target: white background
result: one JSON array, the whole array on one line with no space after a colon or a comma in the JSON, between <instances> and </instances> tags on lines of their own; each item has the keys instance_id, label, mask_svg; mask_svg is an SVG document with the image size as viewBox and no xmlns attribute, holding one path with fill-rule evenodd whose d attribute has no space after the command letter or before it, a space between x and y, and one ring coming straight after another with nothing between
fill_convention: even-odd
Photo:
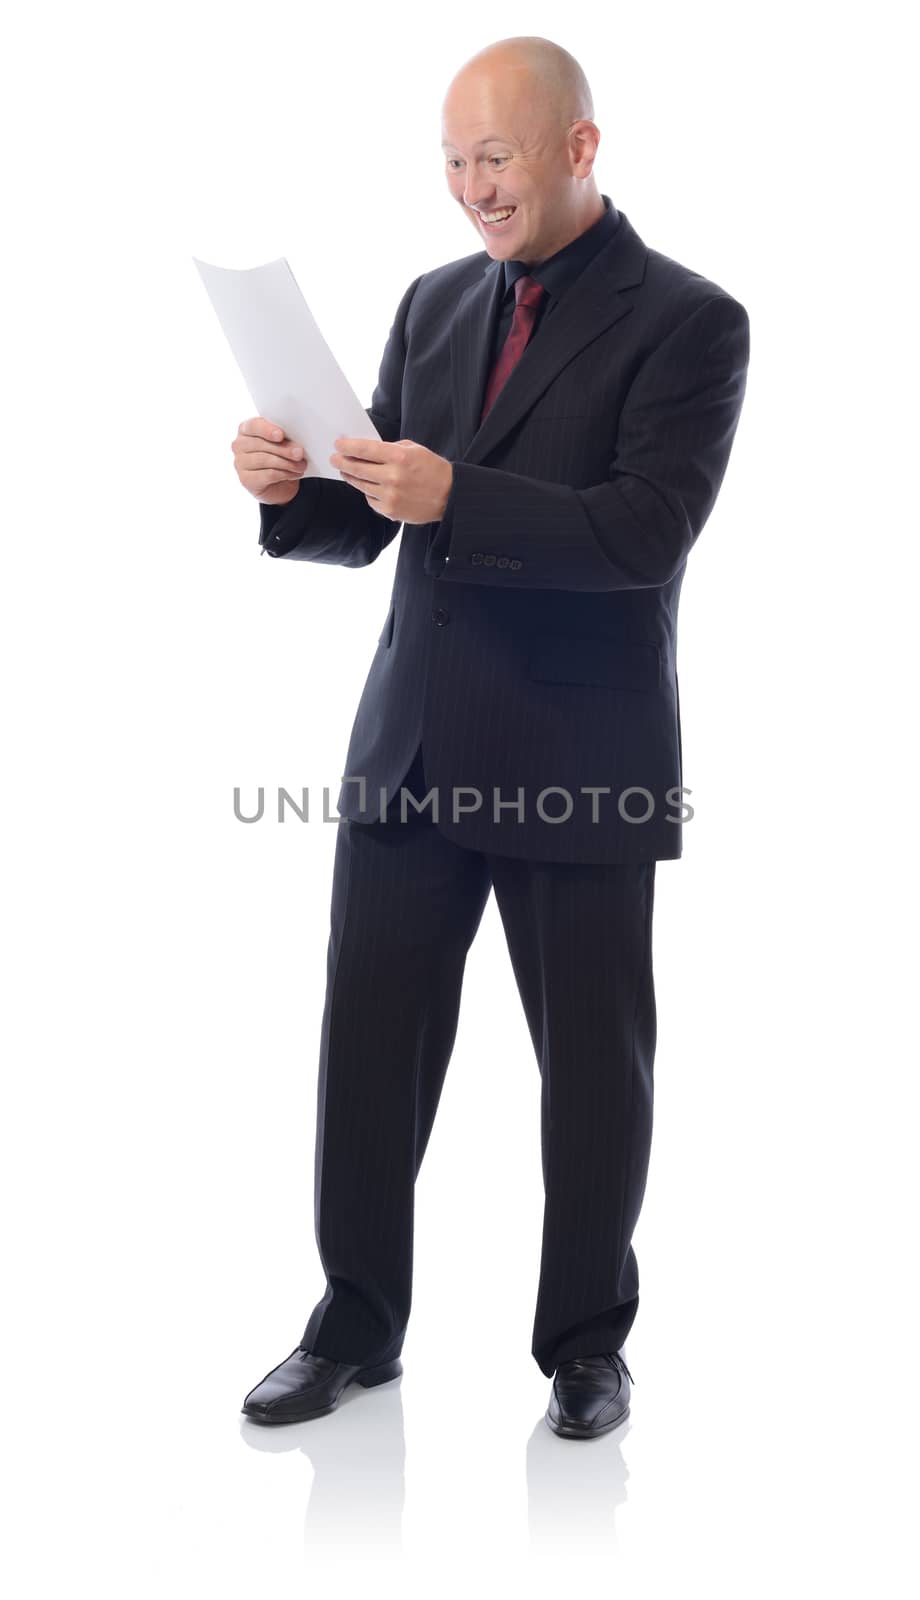
<instances>
[{"instance_id":1,"label":"white background","mask_svg":"<svg viewBox=\"0 0 920 1600\"><path fill-rule=\"evenodd\" d=\"M604 10L346 6L334 15L275 4L21 9L7 28L2 90L7 241L3 256L5 503L2 603L5 780L4 1370L11 1593L42 1596L80 1580L101 1597L425 1593L451 1574L490 1593L517 1572L534 1589L606 1585L621 1596L915 1593L907 1526L916 1491L915 894L915 427L915 258L902 7L669 5ZM540 1244L539 1081L493 899L469 958L459 1036L418 1189L414 1304L400 1384L348 1393L330 1418L268 1435L239 1418L242 1395L295 1346L322 1285L311 1220L315 1085L336 824L321 823L323 785L336 795L353 715L389 600L397 545L364 571L258 558L258 509L236 482L229 444L251 406L191 258L244 267L284 254L365 405L399 296L416 274L478 247L443 178L438 113L451 74L483 44L523 28L558 40L586 66L602 136L595 175L647 243L720 283L748 308L753 333L748 395L722 494L687 568L679 647L686 779L696 808L681 861L658 866L654 952L659 1022L653 1162L637 1237L642 1305L626 1350L636 1382L627 1427L585 1446L556 1439L542 1420L550 1386L529 1353ZM240 825L231 800L258 787L310 790L317 821Z\"/></svg>"}]
</instances>

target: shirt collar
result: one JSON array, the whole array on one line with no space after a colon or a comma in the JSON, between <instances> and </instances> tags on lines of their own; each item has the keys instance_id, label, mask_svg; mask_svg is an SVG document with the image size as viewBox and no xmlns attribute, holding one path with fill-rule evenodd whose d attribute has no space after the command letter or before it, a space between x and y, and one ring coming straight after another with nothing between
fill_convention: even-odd
<instances>
[{"instance_id":1,"label":"shirt collar","mask_svg":"<svg viewBox=\"0 0 920 1600\"><path fill-rule=\"evenodd\" d=\"M553 255L537 265L530 265L513 259L503 262L505 293L512 289L517 277L529 275L542 284L548 295L558 300L597 252L607 244L619 225L620 216L610 197L602 194L605 209L603 215L586 230Z\"/></svg>"}]
</instances>

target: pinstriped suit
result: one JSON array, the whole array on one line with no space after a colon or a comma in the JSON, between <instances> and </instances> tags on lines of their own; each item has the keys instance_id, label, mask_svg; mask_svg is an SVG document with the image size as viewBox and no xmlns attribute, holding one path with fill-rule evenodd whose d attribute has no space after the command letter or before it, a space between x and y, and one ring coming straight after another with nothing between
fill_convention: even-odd
<instances>
[{"instance_id":1,"label":"pinstriped suit","mask_svg":"<svg viewBox=\"0 0 920 1600\"><path fill-rule=\"evenodd\" d=\"M744 308L717 285L647 247L606 195L604 217L596 224L573 283L544 309L524 354L480 426L485 381L510 313L501 303L514 273L481 252L417 277L402 296L387 343L369 413L384 439L412 438L453 461L454 484L441 522L403 527L390 605L352 729L341 792L319 1072L315 1189L316 1238L328 1282L300 1340L303 1348L347 1362L379 1363L401 1352L411 1304L413 1193L454 1041L466 954L493 888L540 1071L545 1219L532 1355L549 1376L565 1358L620 1349L638 1309L638 1268L631 1241L644 1193L650 1151L656 1019L651 955L655 861L680 857L681 742L676 660L677 607L686 558L713 506L724 474L745 393L749 324ZM347 483L306 478L288 508L261 507L260 543L272 555L359 567L374 561L400 530ZM433 788L439 809L399 821L399 784L421 799ZM477 1307L467 1337L489 1345L488 1313Z\"/></svg>"}]
</instances>

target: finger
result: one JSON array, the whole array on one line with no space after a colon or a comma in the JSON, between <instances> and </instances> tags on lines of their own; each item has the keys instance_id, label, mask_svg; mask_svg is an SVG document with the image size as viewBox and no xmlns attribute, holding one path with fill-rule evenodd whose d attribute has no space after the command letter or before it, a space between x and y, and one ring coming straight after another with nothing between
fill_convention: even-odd
<instances>
[{"instance_id":1,"label":"finger","mask_svg":"<svg viewBox=\"0 0 920 1600\"><path fill-rule=\"evenodd\" d=\"M248 450L236 454L234 466L238 474L243 475L261 470L273 470L280 477L297 478L303 476L307 466L303 460L297 461L278 456L269 451L262 452Z\"/></svg>"},{"instance_id":2,"label":"finger","mask_svg":"<svg viewBox=\"0 0 920 1600\"><path fill-rule=\"evenodd\" d=\"M248 458L253 454L268 454L279 461L288 460L305 464L307 459L303 447L291 440L279 445L271 445L260 436L239 435L230 443L234 454L240 454Z\"/></svg>"},{"instance_id":3,"label":"finger","mask_svg":"<svg viewBox=\"0 0 920 1600\"><path fill-rule=\"evenodd\" d=\"M358 460L366 461L385 462L392 459L393 446L385 441L342 436L334 440L335 449L342 454Z\"/></svg>"},{"instance_id":4,"label":"finger","mask_svg":"<svg viewBox=\"0 0 920 1600\"><path fill-rule=\"evenodd\" d=\"M263 472L273 473L278 481L287 481L301 477L304 469L303 463L286 462L268 453L257 453L247 452L239 466L240 472L247 476Z\"/></svg>"},{"instance_id":5,"label":"finger","mask_svg":"<svg viewBox=\"0 0 920 1600\"><path fill-rule=\"evenodd\" d=\"M238 433L258 437L276 442L283 440L285 436L284 428L278 423L270 419L262 417L248 418L240 423Z\"/></svg>"},{"instance_id":6,"label":"finger","mask_svg":"<svg viewBox=\"0 0 920 1600\"><path fill-rule=\"evenodd\" d=\"M369 476L362 476L339 469L343 480L364 491L369 488L379 490L383 485L382 480Z\"/></svg>"},{"instance_id":7,"label":"finger","mask_svg":"<svg viewBox=\"0 0 920 1600\"><path fill-rule=\"evenodd\" d=\"M329 463L343 472L347 472L368 482L378 484L389 483L393 476L391 463L378 463L334 452L329 458Z\"/></svg>"},{"instance_id":8,"label":"finger","mask_svg":"<svg viewBox=\"0 0 920 1600\"><path fill-rule=\"evenodd\" d=\"M247 470L243 476L246 488L255 493L261 492L279 483L295 482L301 475L295 472L278 471L276 467L252 471Z\"/></svg>"}]
</instances>

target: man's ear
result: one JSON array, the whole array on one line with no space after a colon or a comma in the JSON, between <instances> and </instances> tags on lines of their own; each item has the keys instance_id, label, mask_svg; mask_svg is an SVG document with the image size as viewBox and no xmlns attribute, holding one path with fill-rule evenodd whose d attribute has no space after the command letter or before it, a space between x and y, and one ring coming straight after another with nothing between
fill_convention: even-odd
<instances>
[{"instance_id":1,"label":"man's ear","mask_svg":"<svg viewBox=\"0 0 920 1600\"><path fill-rule=\"evenodd\" d=\"M570 127L569 134L574 149L573 170L581 177L590 177L601 136L598 126L588 119L579 119Z\"/></svg>"}]
</instances>

